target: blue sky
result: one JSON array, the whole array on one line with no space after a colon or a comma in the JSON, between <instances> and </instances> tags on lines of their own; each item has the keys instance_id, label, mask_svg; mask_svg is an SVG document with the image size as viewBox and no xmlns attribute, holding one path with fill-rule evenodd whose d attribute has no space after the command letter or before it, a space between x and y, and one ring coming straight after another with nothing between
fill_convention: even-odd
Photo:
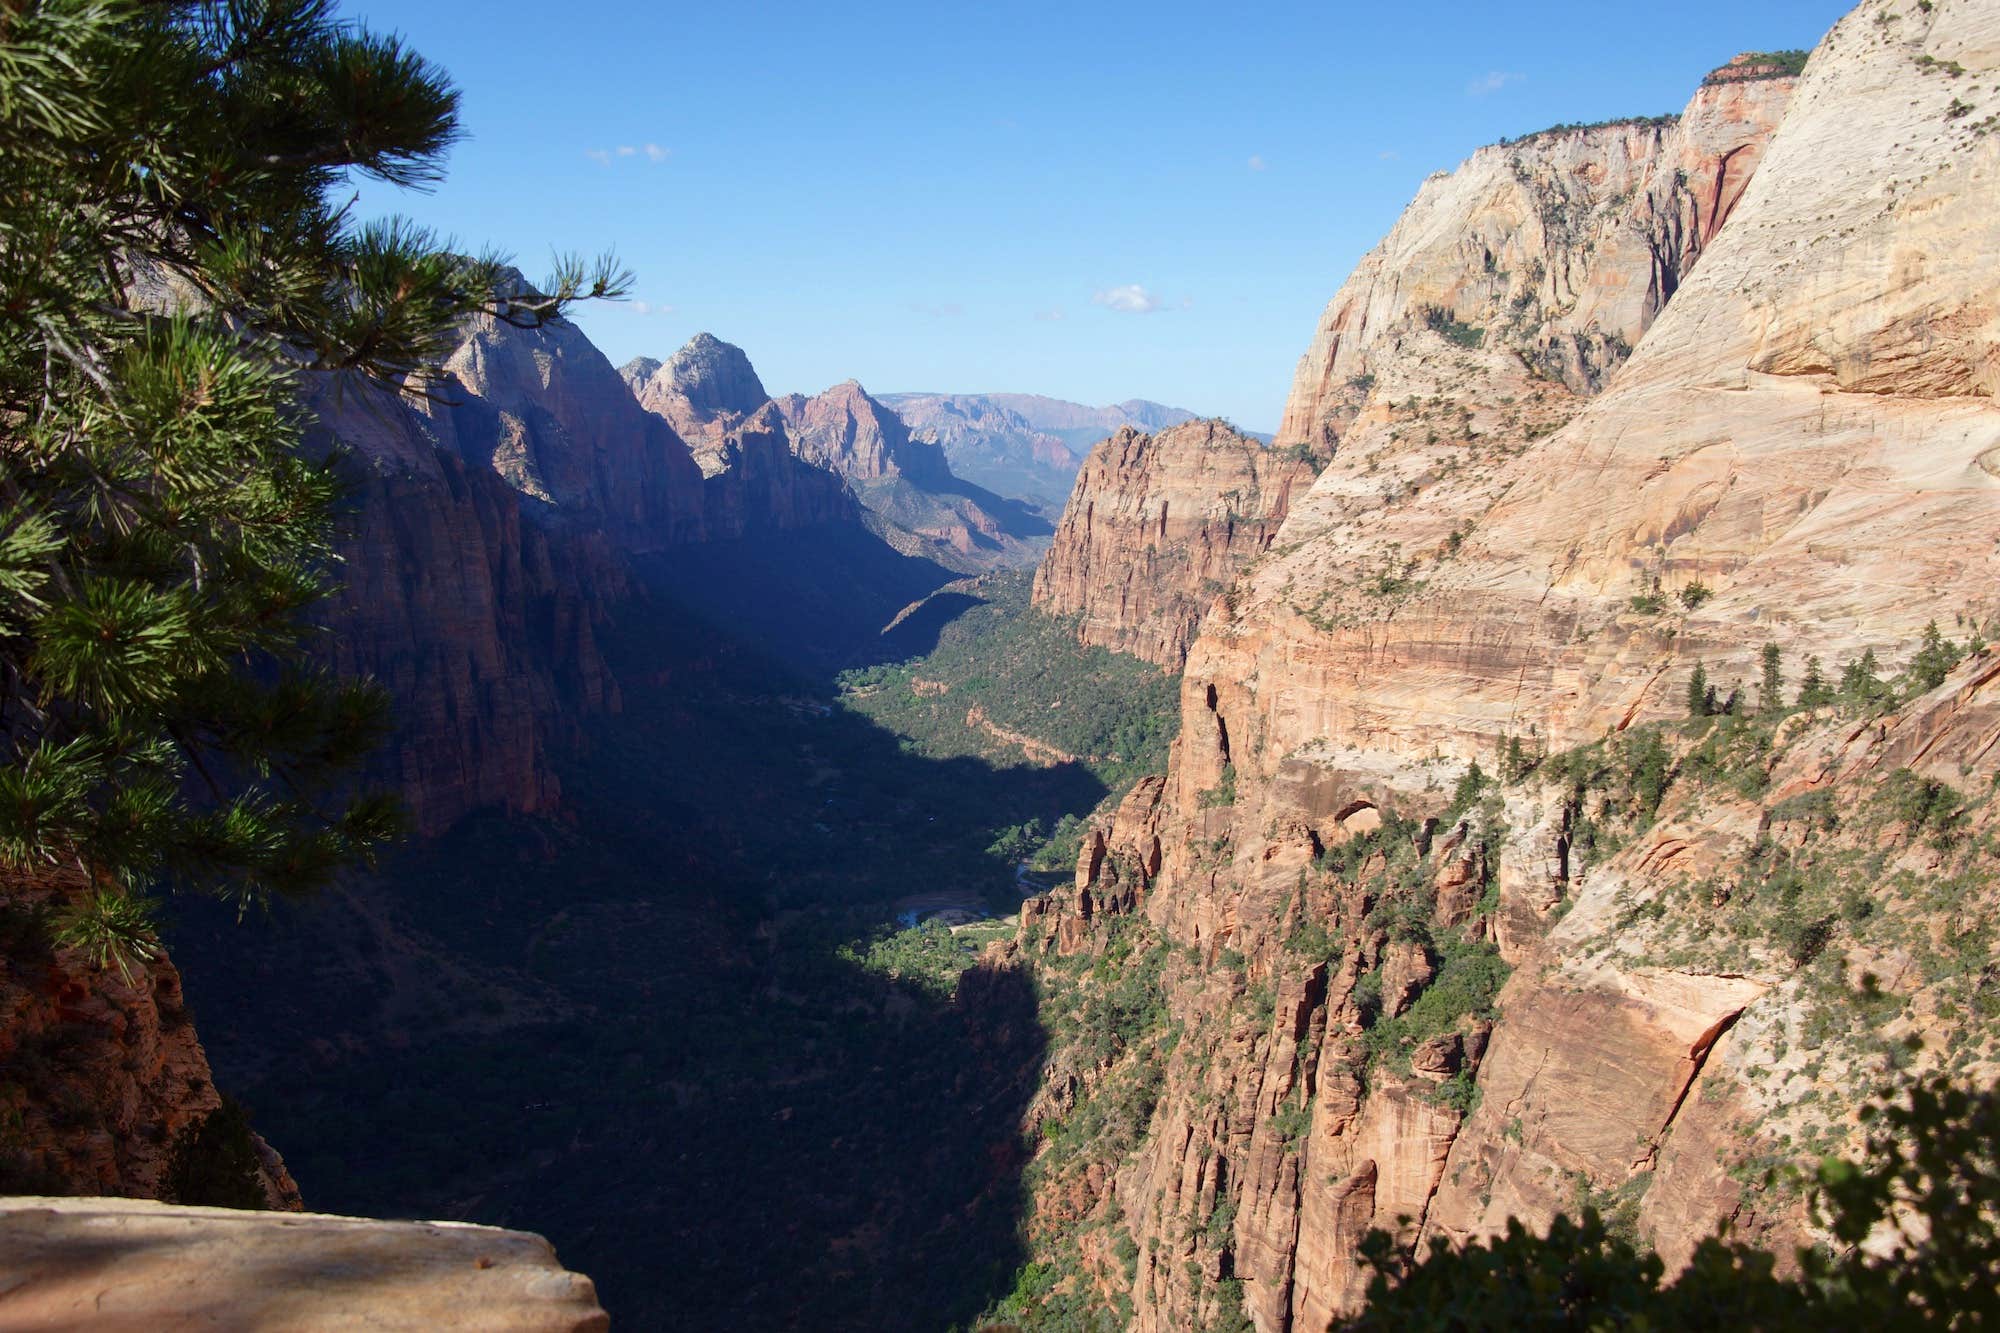
<instances>
[{"instance_id":1,"label":"blue sky","mask_svg":"<svg viewBox=\"0 0 2000 1333\"><path fill-rule=\"evenodd\" d=\"M700 329L744 346L772 391L814 391L852 375L873 390L1030 391L1097 403L1142 396L1272 430L1320 309L1432 171L1454 166L1478 145L1555 123L1680 110L1704 73L1739 50L1815 45L1846 0L1683 0L1669 11L1622 2L1209 3L817 4L350 0L343 13L405 36L458 80L469 139L454 151L446 184L421 197L363 184L362 212L404 211L470 246L497 246L536 276L553 248L616 251L638 274L634 302L586 310L579 321L614 361L671 351Z\"/></svg>"}]
</instances>

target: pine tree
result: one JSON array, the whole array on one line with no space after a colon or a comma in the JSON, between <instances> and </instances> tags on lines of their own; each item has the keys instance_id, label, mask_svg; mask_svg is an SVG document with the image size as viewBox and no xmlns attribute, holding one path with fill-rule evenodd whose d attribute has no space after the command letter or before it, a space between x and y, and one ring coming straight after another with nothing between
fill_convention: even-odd
<instances>
[{"instance_id":1,"label":"pine tree","mask_svg":"<svg viewBox=\"0 0 2000 1333\"><path fill-rule=\"evenodd\" d=\"M1784 704L1782 689L1781 647L1773 641L1764 645L1761 651L1762 673L1760 688L1760 706L1763 713L1783 712Z\"/></svg>"},{"instance_id":2,"label":"pine tree","mask_svg":"<svg viewBox=\"0 0 2000 1333\"><path fill-rule=\"evenodd\" d=\"M1839 692L1841 702L1851 707L1871 708L1881 702L1887 692L1880 678L1876 656L1872 648L1865 651L1861 657L1847 664L1842 671Z\"/></svg>"},{"instance_id":3,"label":"pine tree","mask_svg":"<svg viewBox=\"0 0 2000 1333\"><path fill-rule=\"evenodd\" d=\"M1820 661L1817 656L1808 656L1804 675L1798 692L1797 703L1800 708L1810 709L1824 706L1832 701L1833 692L1824 675Z\"/></svg>"},{"instance_id":4,"label":"pine tree","mask_svg":"<svg viewBox=\"0 0 2000 1333\"><path fill-rule=\"evenodd\" d=\"M1931 620L1925 627L1918 652L1912 660L1909 673L1911 694L1924 693L1941 685L1949 673L1962 659L1963 654L1956 644L1944 638L1936 620Z\"/></svg>"},{"instance_id":5,"label":"pine tree","mask_svg":"<svg viewBox=\"0 0 2000 1333\"><path fill-rule=\"evenodd\" d=\"M1713 696L1708 684L1707 674L1704 666L1697 661L1688 682L1686 700L1689 718L1705 718L1712 712Z\"/></svg>"},{"instance_id":6,"label":"pine tree","mask_svg":"<svg viewBox=\"0 0 2000 1333\"><path fill-rule=\"evenodd\" d=\"M59 939L121 964L152 949L146 895L161 887L194 887L247 904L313 888L396 833L401 815L393 797L354 790L350 774L387 725L383 693L312 667L310 612L333 588L341 460L305 453L299 391L310 377L338 377L346 391L422 392L459 319L478 309L527 326L559 318L572 299L617 294L624 280L613 264L561 260L547 296L506 289L498 257L466 258L403 220L356 224L335 191L354 174L409 187L434 183L456 130L457 95L441 72L395 40L335 20L329 0L10 0L0 6L0 749L0 865L15 871L74 866L93 880L60 924Z\"/></svg>"}]
</instances>

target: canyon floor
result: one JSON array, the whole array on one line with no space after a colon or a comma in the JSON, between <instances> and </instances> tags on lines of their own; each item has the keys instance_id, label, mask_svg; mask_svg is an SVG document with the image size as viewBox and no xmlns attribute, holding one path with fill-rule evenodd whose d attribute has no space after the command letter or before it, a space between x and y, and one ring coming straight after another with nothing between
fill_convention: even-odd
<instances>
[{"instance_id":1,"label":"canyon floor","mask_svg":"<svg viewBox=\"0 0 2000 1333\"><path fill-rule=\"evenodd\" d=\"M937 1328L971 1318L1007 1290L1020 1263L1022 1123L1047 1047L1026 971L967 969L1006 923L898 929L912 897L1008 914L1024 895L1019 847L995 839L1089 813L1126 769L1163 758L1172 682L1152 666L1074 644L1069 625L1027 611L1025 574L951 586L881 637L877 606L836 605L792 584L764 590L794 623L817 615L816 653L790 657L708 625L663 583L652 616L612 644L629 687L623 712L594 727L563 776L565 803L551 818L474 817L444 839L406 850L374 877L308 906L281 906L264 920L185 910L171 938L222 1087L240 1097L320 1209L533 1227L597 1284L606 1308L626 1327ZM983 663L998 665L970 689L1007 722L1066 697L1084 732L1036 729L1081 751L1103 718L1151 708L1150 754L1036 763L966 721L965 684ZM1065 676L1007 693L1008 662L1049 674L1052 644ZM906 684L927 671L946 678L925 698Z\"/></svg>"}]
</instances>

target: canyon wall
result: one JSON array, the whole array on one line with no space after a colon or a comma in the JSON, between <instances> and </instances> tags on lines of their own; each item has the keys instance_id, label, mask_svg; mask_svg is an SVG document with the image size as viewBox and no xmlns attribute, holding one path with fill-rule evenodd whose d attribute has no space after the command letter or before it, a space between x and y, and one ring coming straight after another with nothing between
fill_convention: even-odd
<instances>
[{"instance_id":1,"label":"canyon wall","mask_svg":"<svg viewBox=\"0 0 2000 1333\"><path fill-rule=\"evenodd\" d=\"M1048 553L1036 574L1033 604L1055 615L1078 615L1082 641L1139 656L1175 672L1180 669L1205 608L1231 583L1246 563L1268 549L1294 499L1311 485L1315 469L1301 450L1274 452L1224 422L1191 421L1146 435L1128 425L1096 446L1085 461Z\"/></svg>"},{"instance_id":2,"label":"canyon wall","mask_svg":"<svg viewBox=\"0 0 2000 1333\"><path fill-rule=\"evenodd\" d=\"M1677 1263L1722 1220L1782 1251L1808 1233L1795 1196L1742 1187L1765 1166L1844 1147L1855 1102L1908 1061L1990 1078L1996 1045L1966 998L1996 954L1987 920L1995 887L1981 860L2000 755L1991 649L1905 703L1679 728L1695 663L1745 706L1767 643L1795 686L1811 657L1831 676L1871 651L1887 671L1909 664L1928 621L1976 641L2000 610L2000 415L1990 401L2000 372L2000 101L2000 11L1966 0L1913 9L1870 1L1837 24L1797 82L1738 67L1705 84L1680 122L1563 131L1483 150L1451 176L1435 178L1335 299L1301 368L1279 441L1333 452L1262 558L1209 611L1186 661L1180 735L1167 779L1087 844L1076 885L1028 912L1024 945L1051 957L1156 939L1172 1050L1135 1154L1051 1174L1036 1194L1042 1216L1082 1217L1136 1255L1122 1272L1085 1244L1085 1274L1149 1333L1245 1316L1261 1331L1321 1328L1366 1288L1356 1243L1379 1226L1414 1246L1598 1205ZM1069 1100L1139 1077L1114 1059L1066 1074ZM1933 833L1905 794L1942 788L1965 835Z\"/></svg>"},{"instance_id":3,"label":"canyon wall","mask_svg":"<svg viewBox=\"0 0 2000 1333\"><path fill-rule=\"evenodd\" d=\"M572 323L525 330L485 315L470 319L440 378L421 393L397 394L355 383L319 386L314 437L351 451L359 500L342 547L344 587L328 611L327 655L340 671L379 678L395 697L397 731L371 776L403 793L421 833L435 834L472 810L494 807L520 812L550 809L560 793L549 756L589 714L618 708L618 690L599 652L598 636L617 606L636 595L626 558L698 543L832 523L859 524L861 513L839 479L795 459L776 415L753 410L717 429L689 418L701 446L692 451L663 416L643 409L623 378Z\"/></svg>"}]
</instances>

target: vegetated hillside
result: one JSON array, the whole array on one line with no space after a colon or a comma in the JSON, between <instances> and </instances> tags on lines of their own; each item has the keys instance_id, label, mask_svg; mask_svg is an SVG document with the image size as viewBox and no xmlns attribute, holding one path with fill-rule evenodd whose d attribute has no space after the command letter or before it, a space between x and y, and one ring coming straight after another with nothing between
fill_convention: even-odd
<instances>
[{"instance_id":1,"label":"vegetated hillside","mask_svg":"<svg viewBox=\"0 0 2000 1333\"><path fill-rule=\"evenodd\" d=\"M1051 1067L1029 1122L1041 1145L1025 1179L1038 1205L1027 1233L1036 1258L992 1314L1028 1328L1123 1328L1138 1308L1181 1303L1203 1327L1234 1327L1261 1297L1267 1263L1285 1263L1296 1307L1276 1327L1316 1327L1360 1302L1367 1277L1353 1250L1370 1224L1413 1246L1493 1233L1510 1215L1540 1222L1590 1206L1677 1265L1725 1217L1739 1238L1780 1250L1806 1230L1803 1166L1852 1148L1852 1108L1887 1076L1933 1068L1978 1085L2000 1071L2000 1032L1990 991L2000 899L2000 653L1937 637L1903 679L1886 682L1862 659L1825 674L1781 661L1776 707L1738 692L1737 712L1652 724L1554 756L1512 746L1495 773L1474 768L1431 797L1347 810L1313 853L1279 853L1288 885L1233 928L1190 945L1184 924L1141 915L1104 915L1074 931L1059 896L1025 928L1019 946L1040 962ZM1146 849L1114 837L1096 888L1133 874ZM1192 1177L1164 1153L1187 1138L1204 1145ZM1227 826L1233 793L1223 787L1210 800L1211 827Z\"/></svg>"},{"instance_id":2,"label":"vegetated hillside","mask_svg":"<svg viewBox=\"0 0 2000 1333\"><path fill-rule=\"evenodd\" d=\"M1991 939L1944 925L1984 917L1996 740L1990 652L1942 678L1924 664L1992 629L2000 500L1994 452L1996 147L1977 88L2000 60L2000 16L1988 5L1942 0L1921 9L1869 2L1836 26L1803 75L1706 85L1676 126L1569 131L1482 153L1424 188L1404 220L1336 298L1302 367L1280 443L1334 446L1331 460L1257 565L1209 609L1181 682L1182 724L1165 784L1138 788L1079 861L1080 884L1024 912L1024 948L1163 950L1168 1074L1125 1145L1040 1185L1017 1322L1131 1302L1133 1328L1319 1329L1362 1297L1361 1237L1378 1225L1404 1240L1489 1234L1512 1212L1533 1226L1596 1198L1674 1261L1728 1216L1779 1251L1813 1236L1791 1199L1751 1188L1767 1162L1809 1160L1882 1076L1948 1064L1990 1081L1977 979L1995 965ZM1823 676L1896 679L1896 703L1801 713L1769 737L1748 718L1681 735L1695 665L1742 707L1760 706L1767 648L1789 709L1814 657ZM1122 1104L1120 1060L1077 1063L1055 1050L1043 1094L1064 1127L1092 1116L1094 1077ZM1473 781L1618 737L1614 764L1584 759L1583 791L1532 776L1500 793ZM1802 823L1785 801L1813 792L1838 828ZM1608 799L1619 833L1591 853L1589 829ZM1970 840L1933 843L1931 806Z\"/></svg>"},{"instance_id":3,"label":"vegetated hillside","mask_svg":"<svg viewBox=\"0 0 2000 1333\"><path fill-rule=\"evenodd\" d=\"M920 752L931 758L976 756L999 762L1080 763L1119 795L1140 776L1163 771L1176 720L1174 682L1138 659L1077 642L1074 621L1042 613L1029 606L1029 576L1010 572L952 585L937 596L954 599L953 615L927 653L903 662L850 671L841 676L842 703L898 734L913 738Z\"/></svg>"}]
</instances>

